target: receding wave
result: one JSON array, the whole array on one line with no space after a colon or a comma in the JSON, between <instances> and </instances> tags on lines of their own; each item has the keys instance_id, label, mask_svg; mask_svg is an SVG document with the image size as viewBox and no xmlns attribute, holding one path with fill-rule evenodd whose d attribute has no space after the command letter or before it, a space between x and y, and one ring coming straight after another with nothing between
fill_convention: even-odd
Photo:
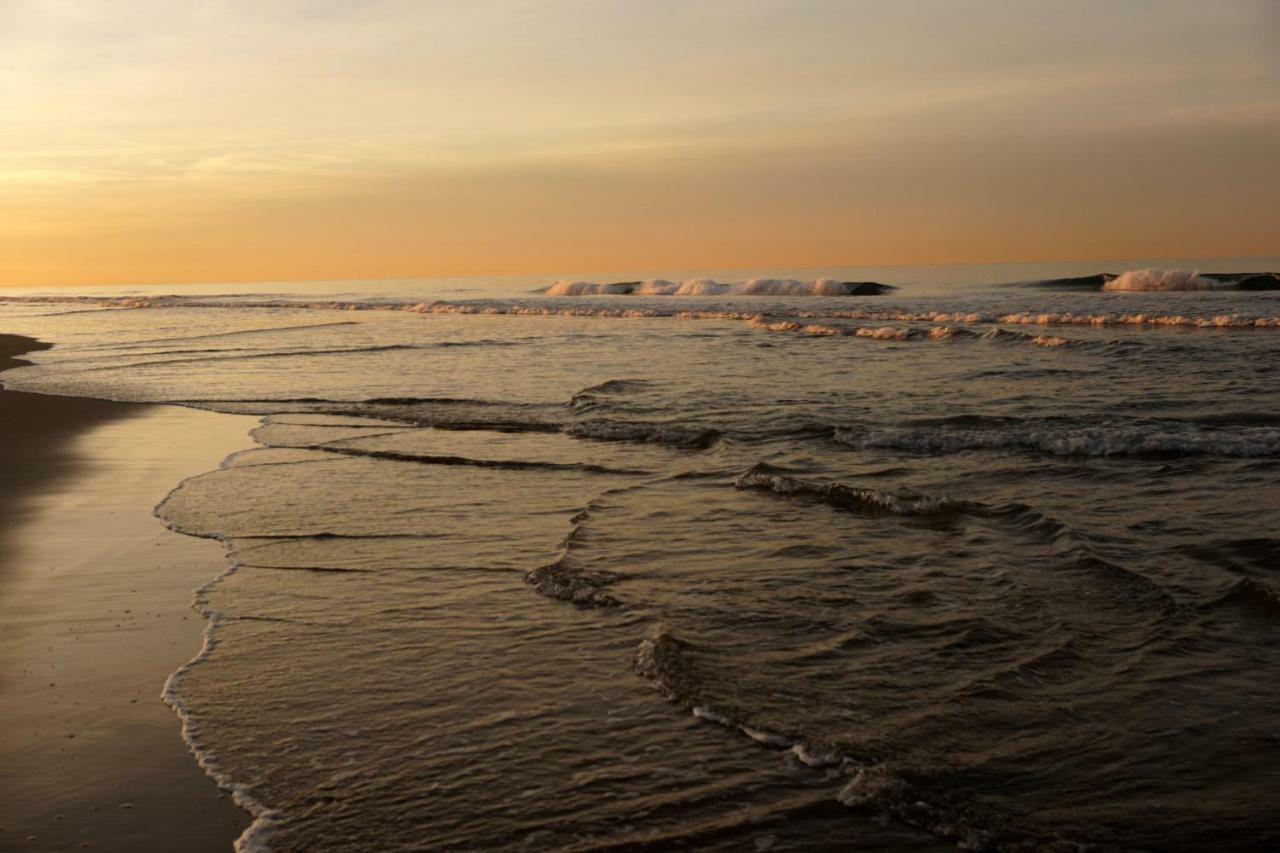
<instances>
[{"instance_id":1,"label":"receding wave","mask_svg":"<svg viewBox=\"0 0 1280 853\"><path fill-rule=\"evenodd\" d=\"M877 295L894 290L893 286L876 282L854 282L831 279L804 280L759 278L740 282L721 282L711 279L700 278L678 281L657 279L641 281L602 283L578 281L560 281L548 287L544 292L547 296L589 296L612 295L647 296L832 296Z\"/></svg>"}]
</instances>

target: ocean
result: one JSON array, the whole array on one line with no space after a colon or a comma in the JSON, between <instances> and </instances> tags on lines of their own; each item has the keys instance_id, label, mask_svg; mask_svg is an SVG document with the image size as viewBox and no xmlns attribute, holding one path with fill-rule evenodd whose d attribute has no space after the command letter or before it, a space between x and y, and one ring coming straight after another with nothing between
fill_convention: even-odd
<instances>
[{"instance_id":1,"label":"ocean","mask_svg":"<svg viewBox=\"0 0 1280 853\"><path fill-rule=\"evenodd\" d=\"M1280 258L986 266L644 273L595 276L8 290L0 300L0 329L56 344L0 378L13 390L182 405L263 417L252 448L181 484L155 509L172 530L224 543L228 569L194 594L208 625L205 648L163 688L196 758L255 818L242 850L950 850L1277 850L1280 831L1280 292L1249 272L1280 269Z\"/></svg>"}]
</instances>

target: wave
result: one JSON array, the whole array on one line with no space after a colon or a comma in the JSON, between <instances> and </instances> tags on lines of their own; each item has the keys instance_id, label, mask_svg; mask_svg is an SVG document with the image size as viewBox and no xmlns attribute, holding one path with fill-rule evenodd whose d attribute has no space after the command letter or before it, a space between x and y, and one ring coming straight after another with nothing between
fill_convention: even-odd
<instances>
[{"instance_id":1,"label":"wave","mask_svg":"<svg viewBox=\"0 0 1280 853\"><path fill-rule=\"evenodd\" d=\"M1209 603L1210 607L1217 605L1234 605L1274 616L1280 616L1280 592L1262 581L1252 577L1246 576L1237 581L1223 594Z\"/></svg>"},{"instance_id":2,"label":"wave","mask_svg":"<svg viewBox=\"0 0 1280 853\"><path fill-rule=\"evenodd\" d=\"M1052 290L1095 292L1106 291L1239 290L1244 291L1280 290L1280 274L1269 272L1215 273L1188 272L1179 270L1162 270L1142 269L1126 271L1120 274L1104 273L1075 277L1037 280L1015 283L1016 287Z\"/></svg>"},{"instance_id":3,"label":"wave","mask_svg":"<svg viewBox=\"0 0 1280 853\"><path fill-rule=\"evenodd\" d=\"M649 680L670 699L691 709L699 707L698 682L693 678L690 664L684 653L690 644L668 633L660 631L653 637L642 640L638 646L633 659L633 669L639 674ZM704 708L701 717L726 724L730 721L725 715Z\"/></svg>"},{"instance_id":4,"label":"wave","mask_svg":"<svg viewBox=\"0 0 1280 853\"><path fill-rule=\"evenodd\" d=\"M582 535L585 523L590 520L593 510L600 508L600 497L591 501L571 519L571 528L561 543L561 553L554 562L529 571L525 577L525 582L531 585L541 595L587 607L618 607L620 602L604 590L623 578L620 574L608 571L588 569L578 564L572 552L575 543Z\"/></svg>"},{"instance_id":5,"label":"wave","mask_svg":"<svg viewBox=\"0 0 1280 853\"><path fill-rule=\"evenodd\" d=\"M837 326L822 324L804 324L791 320L771 320L762 316L747 321L751 327L775 333L795 333L816 337L853 337L884 341L944 341L976 338L988 341L1025 343L1048 348L1076 345L1083 342L1046 334L1035 335L995 328L980 332L965 328L944 325L925 328L886 326Z\"/></svg>"},{"instance_id":6,"label":"wave","mask_svg":"<svg viewBox=\"0 0 1280 853\"><path fill-rule=\"evenodd\" d=\"M1280 329L1280 316L1254 316L1235 313L1201 317L1176 314L1043 312L978 312L833 310L823 312L805 311L787 312L771 311L769 315L762 314L734 317L723 315L708 319L741 319L756 327L776 331L803 331L809 334L858 334L839 327L825 327L815 324L807 326L794 321L808 319L840 319L874 322L905 322L938 324L947 331L938 336L977 334L972 330L964 329L962 325L987 325L994 324L1015 325L1105 327L1163 327L1213 329Z\"/></svg>"},{"instance_id":7,"label":"wave","mask_svg":"<svg viewBox=\"0 0 1280 853\"><path fill-rule=\"evenodd\" d=\"M886 514L932 518L963 512L974 505L944 497L908 495L898 495L871 488L861 488L810 481L789 476L764 463L758 463L739 476L735 482L735 488L762 490L785 496L799 496L817 500L837 508L866 514L879 515Z\"/></svg>"},{"instance_id":8,"label":"wave","mask_svg":"<svg viewBox=\"0 0 1280 853\"><path fill-rule=\"evenodd\" d=\"M1127 271L1107 281L1101 289L1105 291L1182 291L1227 290L1259 291L1280 290L1280 274L1269 272L1237 273L1203 273L1178 270L1159 270L1144 269Z\"/></svg>"},{"instance_id":9,"label":"wave","mask_svg":"<svg viewBox=\"0 0 1280 853\"><path fill-rule=\"evenodd\" d=\"M620 580L621 576L611 572L585 569L575 565L569 556L565 555L553 563L530 571L525 577L525 581L536 589L539 594L587 607L617 607L620 603L617 599L605 592L604 588Z\"/></svg>"},{"instance_id":10,"label":"wave","mask_svg":"<svg viewBox=\"0 0 1280 853\"><path fill-rule=\"evenodd\" d=\"M1202 329L1280 329L1280 316L1264 317L1235 314L1223 314L1210 317L1198 317L1175 314L1171 315L1137 313L1133 314L1100 313L1092 314L1077 314L1073 312L1028 313L1005 314L994 317L989 322L1028 325L1057 325L1103 327L1112 326L1193 328Z\"/></svg>"},{"instance_id":11,"label":"wave","mask_svg":"<svg viewBox=\"0 0 1280 853\"><path fill-rule=\"evenodd\" d=\"M1115 274L1109 273L1100 273L1086 276L1036 280L1021 282L1017 282L1012 286L1028 288L1075 291L1100 291L1107 282L1115 278Z\"/></svg>"},{"instance_id":12,"label":"wave","mask_svg":"<svg viewBox=\"0 0 1280 853\"><path fill-rule=\"evenodd\" d=\"M875 747L856 755L840 746L793 733L759 728L741 708L716 702L704 688L693 658L698 649L691 643L661 629L655 635L639 642L632 661L633 670L672 702L695 717L739 732L764 747L787 750L802 764L824 770L828 778L842 781L834 799L846 807L873 812L956 842L961 849L1008 851L1043 850L1060 851L1088 849L1086 845L1064 840L1051 832L1034 832L1031 826L1019 826L1012 818L980 804L960 790L946 789L949 767L891 758Z\"/></svg>"},{"instance_id":13,"label":"wave","mask_svg":"<svg viewBox=\"0 0 1280 853\"><path fill-rule=\"evenodd\" d=\"M928 330L895 327L891 326L873 327L868 326L846 327L817 324L803 324L790 320L772 321L764 316L748 320L748 326L776 333L800 333L805 335L821 337L832 337L837 336L871 338L877 340L903 341L911 339L921 339L929 336Z\"/></svg>"},{"instance_id":14,"label":"wave","mask_svg":"<svg viewBox=\"0 0 1280 853\"><path fill-rule=\"evenodd\" d=\"M949 520L958 516L995 521L1007 529L1031 536L1048 544L1067 542L1071 546L1055 554L1054 559L1061 570L1087 574L1097 584L1117 595L1109 595L1108 600L1135 603L1164 610L1175 604L1173 599L1163 587L1148 577L1095 554L1090 543L1064 523L1034 507L1023 503L990 504L936 496L895 494L872 488L860 488L803 479L783 474L765 463L759 463L740 476L734 484L739 489L757 489L783 496L819 501L835 508L871 516L895 515L938 521Z\"/></svg>"},{"instance_id":15,"label":"wave","mask_svg":"<svg viewBox=\"0 0 1280 853\"><path fill-rule=\"evenodd\" d=\"M830 296L879 295L894 290L894 286L875 282L853 282L830 279L803 280L762 278L738 282L721 282L711 279L691 279L678 282L660 279L641 281L602 283L575 281L560 281L545 289L545 295L558 297L567 296L627 295L638 296Z\"/></svg>"},{"instance_id":16,"label":"wave","mask_svg":"<svg viewBox=\"0 0 1280 853\"><path fill-rule=\"evenodd\" d=\"M82 372L110 371L124 369L208 362L218 362L238 360L249 360L358 354L421 349L420 346L408 344L390 344L383 345L343 348L304 350L273 351L246 353L237 353L233 350L212 350L206 351L219 354L193 358L171 358L129 362L123 365L115 364L99 367L81 368Z\"/></svg>"},{"instance_id":17,"label":"wave","mask_svg":"<svg viewBox=\"0 0 1280 853\"><path fill-rule=\"evenodd\" d=\"M171 401L176 404L236 414L323 414L370 418L398 424L464 431L484 430L512 433L561 433L577 439L665 445L686 450L706 450L721 440L722 431L710 427L640 421L607 420L603 419L568 421L565 408L586 409L593 389L584 389L566 403L505 403L491 400L436 397L373 398L360 400L337 400L313 397L285 398L196 399ZM621 381L604 383L605 391L623 386ZM609 469L608 473L642 473L623 469ZM628 387L640 385L640 381L626 381Z\"/></svg>"},{"instance_id":18,"label":"wave","mask_svg":"<svg viewBox=\"0 0 1280 853\"><path fill-rule=\"evenodd\" d=\"M886 763L859 767L837 795L837 800L845 806L863 811L870 811L928 831L937 836L955 842L959 849L1009 851L1017 850L1068 851L1091 849L1090 845L1042 835L1036 836L1014 827L1008 817L959 796L928 790L936 785L941 770L909 763Z\"/></svg>"},{"instance_id":19,"label":"wave","mask_svg":"<svg viewBox=\"0 0 1280 853\"><path fill-rule=\"evenodd\" d=\"M702 309L680 309L657 302L620 308L605 304L566 305L562 303L512 302L489 300L470 302L438 302L334 301L308 302L281 299L261 301L217 300L165 296L127 299L132 308L213 308L348 311L395 311L421 314L586 317L610 319L664 319L766 321L766 315L758 311ZM768 316L781 319L847 319L881 322L914 322L940 324L984 324L1158 327L1217 329L1280 329L1280 316L1253 316L1236 313L1197 317L1182 314L1041 312L925 311L846 309L809 310L805 309L771 309ZM57 296L35 297L0 296L0 303L48 302L87 302L91 304L118 305L122 298Z\"/></svg>"},{"instance_id":20,"label":"wave","mask_svg":"<svg viewBox=\"0 0 1280 853\"><path fill-rule=\"evenodd\" d=\"M205 621L200 648L195 655L176 669L166 680L161 692L161 698L179 718L181 736L198 765L221 789L231 793L232 801L252 817L251 823L234 842L234 849L240 853L262 853L270 850L270 840L283 818L283 812L272 808L255 798L252 785L237 781L221 766L219 756L202 743L200 721L181 695L184 680L194 671L208 663L219 643L219 630L228 616L212 607L211 596L217 588L241 568L239 563L231 559L232 547L230 539L220 534L185 529L173 519L167 516L165 509L187 485L208 475L199 475L183 479L153 509L153 515L167 528L177 533L220 541L228 560L225 570L198 588L194 593L192 607ZM219 470L229 467L236 454L232 454L220 462Z\"/></svg>"},{"instance_id":21,"label":"wave","mask_svg":"<svg viewBox=\"0 0 1280 853\"><path fill-rule=\"evenodd\" d=\"M626 476L642 475L650 473L639 469L621 469L587 463L563 463L528 460L488 460L444 454L418 454L381 450L343 447L332 444L310 444L299 448L350 457L359 457L381 460L443 466L465 466L512 470L531 470L574 471L586 473Z\"/></svg>"},{"instance_id":22,"label":"wave","mask_svg":"<svg viewBox=\"0 0 1280 853\"><path fill-rule=\"evenodd\" d=\"M653 381L641 379L611 379L584 388L574 393L570 398L567 404L569 408L582 412L588 411L605 402L615 395L624 395L634 391L644 390L656 386Z\"/></svg>"},{"instance_id":23,"label":"wave","mask_svg":"<svg viewBox=\"0 0 1280 853\"><path fill-rule=\"evenodd\" d=\"M173 336L136 340L120 343L112 342L85 346L78 348L83 350L100 349L122 350L140 348L149 349L159 344L169 344L181 341L196 341L262 334L268 334L275 336L290 332L311 331L359 324L356 320L341 321L280 326L185 336Z\"/></svg>"},{"instance_id":24,"label":"wave","mask_svg":"<svg viewBox=\"0 0 1280 853\"><path fill-rule=\"evenodd\" d=\"M720 431L712 428L692 427L669 424L597 420L573 423L563 426L563 432L571 437L610 441L665 444L690 449L706 449L718 442L722 435Z\"/></svg>"},{"instance_id":25,"label":"wave","mask_svg":"<svg viewBox=\"0 0 1280 853\"><path fill-rule=\"evenodd\" d=\"M835 441L857 450L880 449L935 455L977 450L1026 451L1062 456L1104 457L1117 456L1216 456L1236 458L1254 458L1280 455L1280 427L1247 427L1232 429L1205 429L1192 424L1142 424L1108 423L1092 426L1052 423L1028 424L1015 422L968 428L959 420L956 425L896 428L837 428L832 435Z\"/></svg>"},{"instance_id":26,"label":"wave","mask_svg":"<svg viewBox=\"0 0 1280 853\"><path fill-rule=\"evenodd\" d=\"M391 426L407 425L445 430L485 430L508 433L559 433L564 427L562 405L553 403L499 402L490 400L438 397L391 397L356 400L340 400L312 397L283 398L217 398L172 400L175 404L233 414L270 415L301 414L339 416L390 422Z\"/></svg>"},{"instance_id":27,"label":"wave","mask_svg":"<svg viewBox=\"0 0 1280 853\"><path fill-rule=\"evenodd\" d=\"M1232 287L1231 283L1201 276L1196 271L1140 269L1127 271L1104 283L1102 290L1107 291L1191 291L1224 289Z\"/></svg>"},{"instance_id":28,"label":"wave","mask_svg":"<svg viewBox=\"0 0 1280 853\"><path fill-rule=\"evenodd\" d=\"M1246 291L1265 291L1280 290L1280 273L1267 272L1261 273L1229 274L1234 282L1235 289ZM1217 277L1210 275L1206 277Z\"/></svg>"}]
</instances>

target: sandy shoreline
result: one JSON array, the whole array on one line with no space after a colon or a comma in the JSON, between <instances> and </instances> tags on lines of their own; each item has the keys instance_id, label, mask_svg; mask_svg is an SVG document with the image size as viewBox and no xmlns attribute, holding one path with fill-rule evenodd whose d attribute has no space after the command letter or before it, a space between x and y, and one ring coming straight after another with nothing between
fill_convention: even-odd
<instances>
[{"instance_id":1,"label":"sandy shoreline","mask_svg":"<svg viewBox=\"0 0 1280 853\"><path fill-rule=\"evenodd\" d=\"M172 533L150 512L184 478L214 469L227 454L251 445L247 433L256 420L166 406L143 406L76 398L47 397L4 390L0 392L0 762L0 850L228 850L250 820L198 767L180 736L180 722L159 697L167 677L201 648L203 621L191 608L193 590L226 569L220 545ZM19 353L42 347L27 339L0 335L0 370L14 366Z\"/></svg>"}]
</instances>

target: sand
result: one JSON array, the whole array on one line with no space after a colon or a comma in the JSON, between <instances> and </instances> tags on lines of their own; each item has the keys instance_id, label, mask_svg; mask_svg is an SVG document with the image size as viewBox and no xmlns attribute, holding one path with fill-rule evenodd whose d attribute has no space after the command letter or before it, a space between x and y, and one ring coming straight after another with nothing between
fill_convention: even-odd
<instances>
[{"instance_id":1,"label":"sand","mask_svg":"<svg viewBox=\"0 0 1280 853\"><path fill-rule=\"evenodd\" d=\"M227 454L251 445L247 434L257 420L165 406L140 406L83 399L46 397L0 390L0 850L228 851L250 820L198 767L181 738L178 719L159 697L166 678L201 648L203 621L191 608L192 590L226 569L220 544L169 532L152 514L153 507L183 478L214 469ZM11 366L17 353L32 346L29 340L0 335L0 369Z\"/></svg>"}]
</instances>

